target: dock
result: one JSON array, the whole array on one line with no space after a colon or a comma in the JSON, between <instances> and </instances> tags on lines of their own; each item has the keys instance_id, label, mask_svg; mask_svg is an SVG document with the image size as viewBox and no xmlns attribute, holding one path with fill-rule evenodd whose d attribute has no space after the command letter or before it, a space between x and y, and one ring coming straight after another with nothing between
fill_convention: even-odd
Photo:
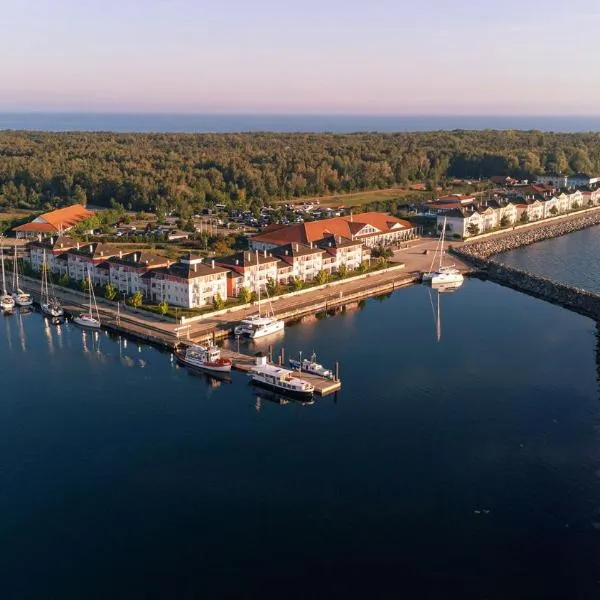
<instances>
[{"instance_id":1,"label":"dock","mask_svg":"<svg viewBox=\"0 0 600 600\"><path fill-rule=\"evenodd\" d=\"M306 372L294 371L294 376L313 385L315 390L315 395L324 396L337 392L341 389L341 380L330 380ZM254 356L237 352L226 348L221 348L221 357L232 360L232 368L242 372L249 372L256 362Z\"/></svg>"}]
</instances>

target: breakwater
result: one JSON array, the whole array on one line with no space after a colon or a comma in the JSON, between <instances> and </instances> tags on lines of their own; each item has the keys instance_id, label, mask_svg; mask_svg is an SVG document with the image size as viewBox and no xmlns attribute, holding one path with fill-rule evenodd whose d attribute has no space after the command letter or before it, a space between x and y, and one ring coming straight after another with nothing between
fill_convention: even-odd
<instances>
[{"instance_id":1,"label":"breakwater","mask_svg":"<svg viewBox=\"0 0 600 600\"><path fill-rule=\"evenodd\" d=\"M497 254L548 239L568 234L591 226L600 225L600 211L581 215L572 217L572 219L545 224L523 231L513 232L501 237L484 240L465 245L451 252L476 268L481 278L488 279L505 286L563 307L596 320L600 322L600 294L595 293L520 269L505 264L493 257Z\"/></svg>"}]
</instances>

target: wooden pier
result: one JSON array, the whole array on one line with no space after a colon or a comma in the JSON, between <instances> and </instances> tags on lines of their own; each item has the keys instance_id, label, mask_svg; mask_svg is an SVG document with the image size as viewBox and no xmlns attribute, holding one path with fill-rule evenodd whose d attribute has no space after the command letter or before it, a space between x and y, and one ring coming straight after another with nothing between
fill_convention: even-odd
<instances>
[{"instance_id":1,"label":"wooden pier","mask_svg":"<svg viewBox=\"0 0 600 600\"><path fill-rule=\"evenodd\" d=\"M334 380L327 379L301 371L294 371L294 376L307 382L313 385L315 390L315 395L324 396L337 392L341 389L341 383L340 379ZM255 365L255 357L253 356L237 352L226 348L221 348L221 357L232 360L232 367L237 370L244 372L248 372Z\"/></svg>"}]
</instances>

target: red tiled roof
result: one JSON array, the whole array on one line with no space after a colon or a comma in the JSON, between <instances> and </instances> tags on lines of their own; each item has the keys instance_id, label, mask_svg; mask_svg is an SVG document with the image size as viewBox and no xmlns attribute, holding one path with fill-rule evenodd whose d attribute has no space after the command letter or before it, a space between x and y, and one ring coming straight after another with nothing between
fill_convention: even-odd
<instances>
[{"instance_id":1,"label":"red tiled roof","mask_svg":"<svg viewBox=\"0 0 600 600\"><path fill-rule=\"evenodd\" d=\"M42 214L37 217L31 222L14 228L14 231L31 231L44 233L53 232L57 232L63 229L67 229L79 222L94 215L94 212L88 210L80 204L75 204L57 210Z\"/></svg>"},{"instance_id":2,"label":"red tiled roof","mask_svg":"<svg viewBox=\"0 0 600 600\"><path fill-rule=\"evenodd\" d=\"M367 225L371 225L383 233L388 233L394 226L399 225L403 229L412 228L412 223L392 216L386 213L368 212L353 215L303 223L279 228L273 231L265 231L251 239L261 242L279 245L295 242L311 245L309 244L330 235L350 238Z\"/></svg>"}]
</instances>

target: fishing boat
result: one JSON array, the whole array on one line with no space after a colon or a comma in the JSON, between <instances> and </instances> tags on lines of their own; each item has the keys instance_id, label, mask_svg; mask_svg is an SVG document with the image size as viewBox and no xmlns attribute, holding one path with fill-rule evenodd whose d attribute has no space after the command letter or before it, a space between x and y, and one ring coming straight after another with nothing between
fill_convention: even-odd
<instances>
[{"instance_id":1,"label":"fishing boat","mask_svg":"<svg viewBox=\"0 0 600 600\"><path fill-rule=\"evenodd\" d=\"M12 297L16 305L23 307L27 307L32 305L33 301L31 295L25 292L20 288L19 283L19 275L17 253L17 248L15 244L14 251L13 278L13 288Z\"/></svg>"},{"instance_id":2,"label":"fishing boat","mask_svg":"<svg viewBox=\"0 0 600 600\"><path fill-rule=\"evenodd\" d=\"M49 290L48 273L47 274L48 268L46 260L46 254L44 250L43 257L41 280L41 298L40 305L43 313L53 318L59 318L64 316L64 311L58 299L54 296L50 296Z\"/></svg>"},{"instance_id":3,"label":"fishing boat","mask_svg":"<svg viewBox=\"0 0 600 600\"><path fill-rule=\"evenodd\" d=\"M88 312L79 314L77 317L74 317L73 322L83 327L98 329L101 327L101 323L95 298L89 265L87 268L88 292L89 296L88 307Z\"/></svg>"},{"instance_id":4,"label":"fishing boat","mask_svg":"<svg viewBox=\"0 0 600 600\"><path fill-rule=\"evenodd\" d=\"M276 319L269 298L269 311L263 316L261 313L261 307L260 284L258 290L258 314L243 320L233 329L236 336L246 336L252 339L256 339L279 332L284 330L285 324L283 320ZM268 295L268 291L265 290Z\"/></svg>"},{"instance_id":5,"label":"fishing boat","mask_svg":"<svg viewBox=\"0 0 600 600\"><path fill-rule=\"evenodd\" d=\"M446 226L446 217L444 217L441 234L434 255L431 266L429 271L422 274L422 280L430 282L432 286L446 285L453 284L455 289L463 284L464 277L460 271L453 265L443 265L444 253L444 246ZM439 261L437 269L434 270L434 265L439 254Z\"/></svg>"},{"instance_id":6,"label":"fishing boat","mask_svg":"<svg viewBox=\"0 0 600 600\"><path fill-rule=\"evenodd\" d=\"M4 311L10 311L15 307L15 302L11 295L7 291L5 274L4 261L4 254L3 249L0 243L0 252L2 275L2 294L0 298L0 308Z\"/></svg>"},{"instance_id":7,"label":"fishing boat","mask_svg":"<svg viewBox=\"0 0 600 600\"><path fill-rule=\"evenodd\" d=\"M255 365L250 369L248 374L251 378L252 383L271 389L275 390L289 396L299 398L312 398L314 391L314 386L308 382L296 377L294 372L284 368L267 363L267 357L262 353L257 353Z\"/></svg>"},{"instance_id":8,"label":"fishing boat","mask_svg":"<svg viewBox=\"0 0 600 600\"><path fill-rule=\"evenodd\" d=\"M207 371L220 372L230 372L232 367L232 361L226 358L222 358L220 348L213 344L203 345L194 344L186 347L183 351L176 351L175 355L178 361L182 364L189 367L202 369Z\"/></svg>"},{"instance_id":9,"label":"fishing boat","mask_svg":"<svg viewBox=\"0 0 600 600\"><path fill-rule=\"evenodd\" d=\"M316 361L316 354L313 352L310 358L302 358L302 352L299 352L299 356L297 359L291 358L289 360L289 364L296 369L328 379L333 380L334 378L334 374L331 370L326 368L321 364Z\"/></svg>"}]
</instances>

